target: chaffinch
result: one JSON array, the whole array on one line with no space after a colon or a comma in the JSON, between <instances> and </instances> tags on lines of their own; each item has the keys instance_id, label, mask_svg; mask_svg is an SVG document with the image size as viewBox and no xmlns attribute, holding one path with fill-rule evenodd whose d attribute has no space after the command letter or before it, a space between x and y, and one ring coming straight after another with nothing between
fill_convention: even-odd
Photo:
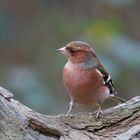
<instances>
[{"instance_id":1,"label":"chaffinch","mask_svg":"<svg viewBox=\"0 0 140 140\"><path fill-rule=\"evenodd\" d=\"M63 54L68 58L68 62L65 64L62 75L64 84L69 95L71 99L69 109L67 113L68 115L72 109L73 108L75 103L79 104L95 106L98 106L98 108L96 116L98 118L101 113L103 113L100 106L101 103L108 98L110 98L116 101L121 103L125 101L125 100L121 98L116 96L116 92L113 81L108 73L100 62L94 51L87 43L80 41L74 41L69 43L64 47L57 50L57 51Z\"/></svg>"}]
</instances>

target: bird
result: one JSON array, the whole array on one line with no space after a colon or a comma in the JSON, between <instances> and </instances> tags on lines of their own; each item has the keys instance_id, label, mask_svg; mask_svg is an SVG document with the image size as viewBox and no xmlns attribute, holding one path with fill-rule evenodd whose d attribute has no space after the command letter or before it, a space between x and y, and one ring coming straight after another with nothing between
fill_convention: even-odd
<instances>
[{"instance_id":1,"label":"bird","mask_svg":"<svg viewBox=\"0 0 140 140\"><path fill-rule=\"evenodd\" d=\"M105 101L105 100L109 98L119 103L123 103L126 101L120 97L116 96L117 93L112 79L111 78L111 77L105 68L101 63L95 52L90 45L82 41L73 41L69 43L64 47L57 49L56 51L66 56L68 60L63 69L62 73L62 77L64 85L70 97L70 104L69 109L67 113L67 115L70 113L73 108L75 104L89 105L91 106L98 107L97 113L96 114L96 118L98 118L103 112L101 108L101 103Z\"/></svg>"}]
</instances>

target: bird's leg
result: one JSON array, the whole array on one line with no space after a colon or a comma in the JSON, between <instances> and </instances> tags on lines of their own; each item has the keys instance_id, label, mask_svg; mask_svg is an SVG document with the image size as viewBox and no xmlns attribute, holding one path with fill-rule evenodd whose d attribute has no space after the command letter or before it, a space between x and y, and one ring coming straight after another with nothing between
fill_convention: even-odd
<instances>
[{"instance_id":1,"label":"bird's leg","mask_svg":"<svg viewBox=\"0 0 140 140\"><path fill-rule=\"evenodd\" d=\"M74 103L72 99L71 98L70 104L69 111L68 109L67 115L68 115L74 106Z\"/></svg>"},{"instance_id":2,"label":"bird's leg","mask_svg":"<svg viewBox=\"0 0 140 140\"><path fill-rule=\"evenodd\" d=\"M103 114L103 111L101 109L100 102L98 105L98 109L96 114L96 118L99 118L100 114Z\"/></svg>"}]
</instances>

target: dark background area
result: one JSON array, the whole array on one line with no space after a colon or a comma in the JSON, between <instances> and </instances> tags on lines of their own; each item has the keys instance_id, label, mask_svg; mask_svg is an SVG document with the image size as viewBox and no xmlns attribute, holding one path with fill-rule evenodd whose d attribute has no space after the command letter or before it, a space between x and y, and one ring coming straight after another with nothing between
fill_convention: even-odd
<instances>
[{"instance_id":1,"label":"dark background area","mask_svg":"<svg viewBox=\"0 0 140 140\"><path fill-rule=\"evenodd\" d=\"M89 43L94 49L104 65L112 77L115 83L118 95L126 99L132 98L133 96L140 95L140 0L70 0L37 0L1 0L0 3L0 85L14 93L16 99L20 101L24 104L39 112L46 114L61 114L66 113L69 105L69 98L63 85L61 77L61 72L63 67L66 62L66 58L56 53L56 49L64 46L69 42L75 40L80 40ZM112 102L107 102L103 105L106 108L112 105ZM85 108L85 111L91 111L94 109ZM83 110L77 107L76 112Z\"/></svg>"}]
</instances>

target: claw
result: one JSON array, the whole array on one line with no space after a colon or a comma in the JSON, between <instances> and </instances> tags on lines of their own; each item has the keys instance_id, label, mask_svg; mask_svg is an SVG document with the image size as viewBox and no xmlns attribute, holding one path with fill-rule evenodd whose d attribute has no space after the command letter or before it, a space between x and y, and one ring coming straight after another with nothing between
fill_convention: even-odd
<instances>
[{"instance_id":1,"label":"claw","mask_svg":"<svg viewBox=\"0 0 140 140\"><path fill-rule=\"evenodd\" d=\"M67 113L67 115L70 113L74 106L73 100L71 100L69 109Z\"/></svg>"},{"instance_id":2,"label":"claw","mask_svg":"<svg viewBox=\"0 0 140 140\"><path fill-rule=\"evenodd\" d=\"M101 109L100 104L99 106L96 114L96 118L99 118L100 116L100 114L104 114L102 110Z\"/></svg>"}]
</instances>

